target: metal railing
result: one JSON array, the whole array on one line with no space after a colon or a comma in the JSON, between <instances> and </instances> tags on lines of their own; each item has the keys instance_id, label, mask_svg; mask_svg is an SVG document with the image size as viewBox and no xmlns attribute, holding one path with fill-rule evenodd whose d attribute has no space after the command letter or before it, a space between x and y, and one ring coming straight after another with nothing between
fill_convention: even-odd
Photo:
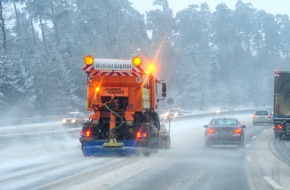
<instances>
[{"instance_id":1,"label":"metal railing","mask_svg":"<svg viewBox=\"0 0 290 190\"><path fill-rule=\"evenodd\" d=\"M5 126L11 126L29 124L43 123L50 122L55 122L60 121L66 116L62 115L58 115L56 116L41 116L37 117L21 118L0 118L0 127ZM180 120L196 118L203 117L207 117L211 116L213 117L218 115L221 116L227 114L248 113L253 112L257 109L247 109L243 110L237 110L225 111L217 113L218 112L212 112L202 113L192 114L179 116L174 120ZM160 118L162 122L163 119L164 118Z\"/></svg>"},{"instance_id":2,"label":"metal railing","mask_svg":"<svg viewBox=\"0 0 290 190\"><path fill-rule=\"evenodd\" d=\"M3 126L11 126L29 124L41 123L52 122L61 121L61 119L65 116L61 115L56 115L58 116L47 116L23 118L0 118L0 127Z\"/></svg>"}]
</instances>

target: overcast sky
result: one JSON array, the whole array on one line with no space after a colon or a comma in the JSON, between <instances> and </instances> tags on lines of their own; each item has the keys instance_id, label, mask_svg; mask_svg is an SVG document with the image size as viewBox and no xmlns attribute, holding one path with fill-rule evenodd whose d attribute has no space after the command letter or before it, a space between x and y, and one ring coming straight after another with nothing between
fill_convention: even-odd
<instances>
[{"instance_id":1,"label":"overcast sky","mask_svg":"<svg viewBox=\"0 0 290 190\"><path fill-rule=\"evenodd\" d=\"M290 0L243 0L244 3L249 2L253 5L253 7L259 10L264 10L267 12L274 14L286 14L290 15ZM174 12L175 13L178 11L188 7L189 4L196 4L200 5L202 2L206 2L210 7L211 10L214 11L217 4L224 3L231 9L234 9L236 4L237 0L168 0L169 4L169 6ZM153 0L128 0L132 2L133 7L143 14L147 11L152 9L156 9L156 7L152 5Z\"/></svg>"}]
</instances>

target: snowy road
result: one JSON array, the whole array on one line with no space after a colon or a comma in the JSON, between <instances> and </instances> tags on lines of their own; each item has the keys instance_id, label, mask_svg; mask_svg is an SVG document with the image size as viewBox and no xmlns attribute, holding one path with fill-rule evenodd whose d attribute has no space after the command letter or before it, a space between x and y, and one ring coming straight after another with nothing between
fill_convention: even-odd
<instances>
[{"instance_id":1,"label":"snowy road","mask_svg":"<svg viewBox=\"0 0 290 190\"><path fill-rule=\"evenodd\" d=\"M203 136L204 130L203 125L208 123L210 118L197 118L189 120L173 122L171 130L172 138L172 148L168 150L162 150L148 157L123 157L119 158L113 157L83 157L78 140L78 131L66 131L57 123L44 125L40 128L36 126L29 132L40 132L44 129L50 131L59 131L48 136L41 136L41 138L15 138L9 141L1 141L0 189L117 189L199 189L204 190L235 189L270 189L290 189L289 171L290 159L290 139L275 142L271 126L251 126L251 114L236 115L247 127L245 132L246 138L244 150L233 147L217 147L208 149L204 149ZM14 131L28 133L26 129L12 128L8 132L2 128L0 131L2 135L10 134Z\"/></svg>"}]
</instances>

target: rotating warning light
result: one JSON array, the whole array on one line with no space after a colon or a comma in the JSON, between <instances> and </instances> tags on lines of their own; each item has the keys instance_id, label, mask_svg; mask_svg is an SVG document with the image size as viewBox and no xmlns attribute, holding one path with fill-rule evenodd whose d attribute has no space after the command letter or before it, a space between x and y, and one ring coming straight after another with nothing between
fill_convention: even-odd
<instances>
[{"instance_id":1,"label":"rotating warning light","mask_svg":"<svg viewBox=\"0 0 290 190\"><path fill-rule=\"evenodd\" d=\"M88 55L84 57L84 63L89 66L90 64L91 66L94 62L94 57L90 55Z\"/></svg>"},{"instance_id":2,"label":"rotating warning light","mask_svg":"<svg viewBox=\"0 0 290 190\"><path fill-rule=\"evenodd\" d=\"M137 56L133 58L132 61L133 65L137 67L141 65L142 63L142 59L139 57Z\"/></svg>"},{"instance_id":3,"label":"rotating warning light","mask_svg":"<svg viewBox=\"0 0 290 190\"><path fill-rule=\"evenodd\" d=\"M98 87L100 86L96 87L95 92L98 93L100 91L100 87Z\"/></svg>"},{"instance_id":4,"label":"rotating warning light","mask_svg":"<svg viewBox=\"0 0 290 190\"><path fill-rule=\"evenodd\" d=\"M149 66L148 64L148 72L150 73L154 72L155 68L154 64L150 64Z\"/></svg>"}]
</instances>

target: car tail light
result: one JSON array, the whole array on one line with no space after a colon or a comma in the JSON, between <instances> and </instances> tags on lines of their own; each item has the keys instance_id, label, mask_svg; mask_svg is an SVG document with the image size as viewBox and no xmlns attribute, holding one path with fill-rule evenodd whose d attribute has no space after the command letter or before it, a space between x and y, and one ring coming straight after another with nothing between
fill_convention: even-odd
<instances>
[{"instance_id":1,"label":"car tail light","mask_svg":"<svg viewBox=\"0 0 290 190\"><path fill-rule=\"evenodd\" d=\"M271 116L272 115L268 114L268 118L271 118Z\"/></svg>"},{"instance_id":2,"label":"car tail light","mask_svg":"<svg viewBox=\"0 0 290 190\"><path fill-rule=\"evenodd\" d=\"M253 113L253 119L257 118L256 117L255 113L254 115Z\"/></svg>"},{"instance_id":3,"label":"car tail light","mask_svg":"<svg viewBox=\"0 0 290 190\"><path fill-rule=\"evenodd\" d=\"M242 130L241 128L238 128L234 129L234 131L235 134L239 134L243 131Z\"/></svg>"},{"instance_id":4,"label":"car tail light","mask_svg":"<svg viewBox=\"0 0 290 190\"><path fill-rule=\"evenodd\" d=\"M215 132L214 128L208 128L207 131L208 134L213 134Z\"/></svg>"}]
</instances>

